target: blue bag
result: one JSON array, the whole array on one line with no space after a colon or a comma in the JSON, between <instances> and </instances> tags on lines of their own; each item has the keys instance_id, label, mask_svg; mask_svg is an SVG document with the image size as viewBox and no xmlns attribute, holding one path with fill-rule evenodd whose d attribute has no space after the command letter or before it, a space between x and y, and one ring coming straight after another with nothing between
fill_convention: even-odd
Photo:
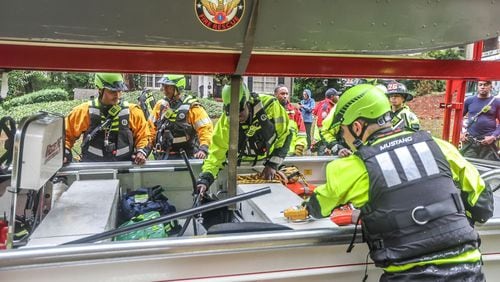
<instances>
[{"instance_id":1,"label":"blue bag","mask_svg":"<svg viewBox=\"0 0 500 282\"><path fill-rule=\"evenodd\" d=\"M125 194L122 200L121 211L123 220L129 220L134 217L143 214L147 213L151 211L158 211L162 216L171 213L176 212L175 206L170 204L167 197L163 193L163 188L159 185L155 185L157 186L146 188L140 188L134 191Z\"/></svg>"}]
</instances>

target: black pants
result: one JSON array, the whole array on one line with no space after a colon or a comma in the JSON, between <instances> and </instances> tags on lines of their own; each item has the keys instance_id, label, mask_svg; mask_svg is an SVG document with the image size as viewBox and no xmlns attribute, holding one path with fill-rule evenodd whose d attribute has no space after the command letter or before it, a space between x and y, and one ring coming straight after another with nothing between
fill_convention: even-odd
<instances>
[{"instance_id":1,"label":"black pants","mask_svg":"<svg viewBox=\"0 0 500 282\"><path fill-rule=\"evenodd\" d=\"M307 149L309 149L311 145L311 131L312 123L310 122L304 122L307 138Z\"/></svg>"},{"instance_id":2,"label":"black pants","mask_svg":"<svg viewBox=\"0 0 500 282\"><path fill-rule=\"evenodd\" d=\"M496 161L500 161L500 158L498 154L498 148L495 143L492 143L487 145L483 145L477 142L467 140L463 144L461 152L464 157L467 157L480 159Z\"/></svg>"},{"instance_id":3,"label":"black pants","mask_svg":"<svg viewBox=\"0 0 500 282\"><path fill-rule=\"evenodd\" d=\"M473 282L477 282L486 281L481 269L482 262L478 262L474 263L447 264L443 265L430 265L418 267L415 267L407 271L395 273L385 273L380 277L380 281L398 281L396 282L405 281L428 281L439 282L450 281L456 282L460 281Z\"/></svg>"}]
</instances>

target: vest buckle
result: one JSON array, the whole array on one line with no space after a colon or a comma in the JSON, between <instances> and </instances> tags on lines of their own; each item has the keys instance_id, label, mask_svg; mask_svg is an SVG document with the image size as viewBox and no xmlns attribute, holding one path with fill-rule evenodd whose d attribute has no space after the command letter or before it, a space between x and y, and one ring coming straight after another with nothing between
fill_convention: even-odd
<instances>
[{"instance_id":1,"label":"vest buckle","mask_svg":"<svg viewBox=\"0 0 500 282\"><path fill-rule=\"evenodd\" d=\"M415 215L417 211L426 209L422 206L418 206L414 208L411 213L411 217L416 224L420 225L424 225L428 223L428 220L423 220L425 221L419 220L417 219Z\"/></svg>"},{"instance_id":2,"label":"vest buckle","mask_svg":"<svg viewBox=\"0 0 500 282\"><path fill-rule=\"evenodd\" d=\"M383 239L378 239L376 240L375 240L371 242L371 246L373 249L374 250L379 250L384 248L385 247L384 244Z\"/></svg>"}]
</instances>

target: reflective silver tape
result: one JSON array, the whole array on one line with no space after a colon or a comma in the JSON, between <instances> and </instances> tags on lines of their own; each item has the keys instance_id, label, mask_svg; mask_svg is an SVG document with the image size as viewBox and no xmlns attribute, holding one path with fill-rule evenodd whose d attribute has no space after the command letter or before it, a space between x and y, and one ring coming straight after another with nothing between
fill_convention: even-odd
<instances>
[{"instance_id":1,"label":"reflective silver tape","mask_svg":"<svg viewBox=\"0 0 500 282\"><path fill-rule=\"evenodd\" d=\"M391 187L402 183L394 164L388 152L387 152L380 154L375 157L379 166L380 166L382 172L385 180L388 187Z\"/></svg>"},{"instance_id":2,"label":"reflective silver tape","mask_svg":"<svg viewBox=\"0 0 500 282\"><path fill-rule=\"evenodd\" d=\"M285 122L285 118L282 116L274 118L274 122L277 123L283 123Z\"/></svg>"},{"instance_id":3,"label":"reflective silver tape","mask_svg":"<svg viewBox=\"0 0 500 282\"><path fill-rule=\"evenodd\" d=\"M173 138L173 143L178 143L187 142L188 140L189 139L185 136L181 137L177 137Z\"/></svg>"},{"instance_id":4,"label":"reflective silver tape","mask_svg":"<svg viewBox=\"0 0 500 282\"><path fill-rule=\"evenodd\" d=\"M195 121L194 128L197 129L210 123L211 123L211 119L207 117L208 118L205 118L201 119L196 122Z\"/></svg>"},{"instance_id":5,"label":"reflective silver tape","mask_svg":"<svg viewBox=\"0 0 500 282\"><path fill-rule=\"evenodd\" d=\"M123 109L120 111L118 116L122 117L123 116L129 115L129 108L124 108L126 109Z\"/></svg>"},{"instance_id":6,"label":"reflective silver tape","mask_svg":"<svg viewBox=\"0 0 500 282\"><path fill-rule=\"evenodd\" d=\"M183 104L175 111L186 111L190 109L190 105L188 104Z\"/></svg>"},{"instance_id":7,"label":"reflective silver tape","mask_svg":"<svg viewBox=\"0 0 500 282\"><path fill-rule=\"evenodd\" d=\"M421 142L419 143L413 144L413 146L418 154L421 160L424 165L424 168L428 176L432 175L437 174L439 173L439 169L435 159L427 143L425 142Z\"/></svg>"},{"instance_id":8,"label":"reflective silver tape","mask_svg":"<svg viewBox=\"0 0 500 282\"><path fill-rule=\"evenodd\" d=\"M102 149L101 149L91 146L88 147L88 152L98 156L103 157L103 154Z\"/></svg>"},{"instance_id":9,"label":"reflective silver tape","mask_svg":"<svg viewBox=\"0 0 500 282\"><path fill-rule=\"evenodd\" d=\"M263 108L263 107L262 103L256 103L258 104L254 105L254 113L256 113Z\"/></svg>"},{"instance_id":10,"label":"reflective silver tape","mask_svg":"<svg viewBox=\"0 0 500 282\"><path fill-rule=\"evenodd\" d=\"M125 148L117 149L116 152L116 156L119 156L129 153L130 151L128 147L123 147Z\"/></svg>"},{"instance_id":11,"label":"reflective silver tape","mask_svg":"<svg viewBox=\"0 0 500 282\"><path fill-rule=\"evenodd\" d=\"M270 158L269 161L273 163L275 163L279 165L284 161L284 159L280 157L276 156L274 156Z\"/></svg>"},{"instance_id":12,"label":"reflective silver tape","mask_svg":"<svg viewBox=\"0 0 500 282\"><path fill-rule=\"evenodd\" d=\"M407 146L404 147L401 147L394 150L400 162L408 181L410 181L421 178L422 177L416 164Z\"/></svg>"},{"instance_id":13,"label":"reflective silver tape","mask_svg":"<svg viewBox=\"0 0 500 282\"><path fill-rule=\"evenodd\" d=\"M89 113L95 115L100 115L100 111L99 109L90 107L89 109Z\"/></svg>"}]
</instances>

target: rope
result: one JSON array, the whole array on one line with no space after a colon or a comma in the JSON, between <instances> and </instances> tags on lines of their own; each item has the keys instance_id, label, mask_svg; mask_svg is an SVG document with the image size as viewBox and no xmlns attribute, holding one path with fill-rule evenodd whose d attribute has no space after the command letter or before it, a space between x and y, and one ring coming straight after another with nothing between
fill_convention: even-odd
<instances>
[{"instance_id":1,"label":"rope","mask_svg":"<svg viewBox=\"0 0 500 282\"><path fill-rule=\"evenodd\" d=\"M283 179L281 174L277 173L275 174L274 179L270 180L264 179L261 178L260 173L254 173L256 174L244 175L238 175L237 178L237 183L240 184L251 184L272 183L283 183Z\"/></svg>"}]
</instances>

